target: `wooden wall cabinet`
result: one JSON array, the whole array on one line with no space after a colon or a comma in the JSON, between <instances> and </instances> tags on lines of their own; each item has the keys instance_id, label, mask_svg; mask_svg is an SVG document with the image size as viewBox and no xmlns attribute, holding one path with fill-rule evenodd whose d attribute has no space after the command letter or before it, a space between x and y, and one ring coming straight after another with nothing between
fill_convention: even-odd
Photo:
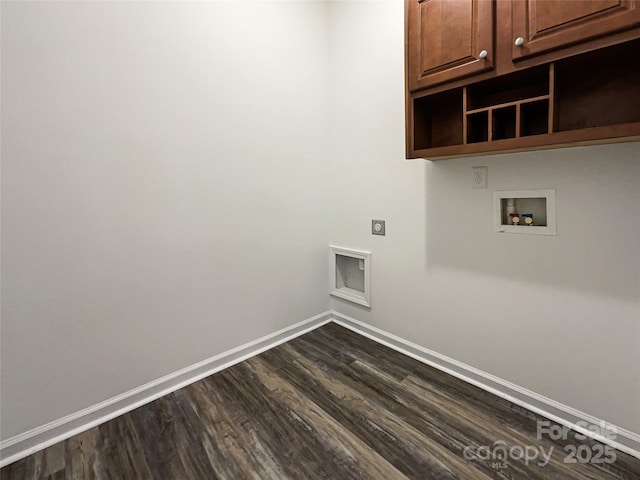
<instances>
[{"instance_id":1,"label":"wooden wall cabinet","mask_svg":"<svg viewBox=\"0 0 640 480\"><path fill-rule=\"evenodd\" d=\"M483 0L419 0L408 3L408 22L410 81L409 89L413 91L455 79L467 76L493 68L494 10L495 2Z\"/></svg>"},{"instance_id":2,"label":"wooden wall cabinet","mask_svg":"<svg viewBox=\"0 0 640 480\"><path fill-rule=\"evenodd\" d=\"M514 41L512 48L512 56L514 61L543 53L568 47L629 29L640 25L640 9L637 0L513 0L512 15L512 37ZM602 38L601 46L606 46L608 42L606 38Z\"/></svg>"},{"instance_id":3,"label":"wooden wall cabinet","mask_svg":"<svg viewBox=\"0 0 640 480\"><path fill-rule=\"evenodd\" d=\"M584 144L640 139L640 62L636 61L640 53L640 10L636 0L451 0L406 0L406 62L407 158L426 158L433 159Z\"/></svg>"}]
</instances>

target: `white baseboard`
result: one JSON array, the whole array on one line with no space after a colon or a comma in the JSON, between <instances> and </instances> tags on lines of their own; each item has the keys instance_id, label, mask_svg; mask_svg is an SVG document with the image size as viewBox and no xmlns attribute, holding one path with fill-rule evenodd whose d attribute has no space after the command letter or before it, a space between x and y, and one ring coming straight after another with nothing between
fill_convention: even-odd
<instances>
[{"instance_id":1,"label":"white baseboard","mask_svg":"<svg viewBox=\"0 0 640 480\"><path fill-rule=\"evenodd\" d=\"M478 387L551 420L566 426L640 459L640 435L608 423L531 391L386 332L335 311L328 311L173 373L90 407L0 442L0 467L4 466L96 426L224 369L315 329L332 321L355 332ZM618 437L614 440L594 433L589 427L606 425L615 429Z\"/></svg>"},{"instance_id":2,"label":"white baseboard","mask_svg":"<svg viewBox=\"0 0 640 480\"><path fill-rule=\"evenodd\" d=\"M38 451L96 426L186 386L219 371L229 367L319 327L331 321L331 312L328 311L280 330L175 372L80 411L38 427L0 442L0 468Z\"/></svg>"},{"instance_id":3,"label":"white baseboard","mask_svg":"<svg viewBox=\"0 0 640 480\"><path fill-rule=\"evenodd\" d=\"M338 312L332 311L333 321L342 326L451 375L542 416L640 459L640 434L625 429L609 423L495 376L435 352ZM615 440L594 432L602 431L603 425L616 433Z\"/></svg>"}]
</instances>

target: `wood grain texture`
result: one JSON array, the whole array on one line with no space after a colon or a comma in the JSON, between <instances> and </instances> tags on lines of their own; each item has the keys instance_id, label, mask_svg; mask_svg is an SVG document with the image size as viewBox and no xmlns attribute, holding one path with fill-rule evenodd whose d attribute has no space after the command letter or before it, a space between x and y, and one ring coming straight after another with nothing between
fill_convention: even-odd
<instances>
[{"instance_id":1,"label":"wood grain texture","mask_svg":"<svg viewBox=\"0 0 640 480\"><path fill-rule=\"evenodd\" d=\"M498 153L504 153L637 140L640 135L638 103L634 101L638 93L637 62L628 60L637 53L640 37L640 0L481 0L405 0L405 74L406 158L435 160ZM560 67L556 72L551 67L551 89L548 107L516 103L517 117L504 123L498 119L500 102L490 105L493 109L484 114L461 118L442 108L438 100L448 93L460 92L458 103L462 100L463 90L491 80L502 81L509 79L502 89L511 91L521 83L516 79L521 73L525 77L538 67L554 63ZM623 51L620 61L611 61L619 48ZM588 73L580 75L569 67L576 65ZM487 49L488 56L482 61L478 53ZM514 42L520 36L524 43L517 47ZM523 101L530 97L522 96L512 100ZM601 55L608 61L601 64ZM594 70L601 74L593 78Z\"/></svg>"},{"instance_id":2,"label":"wood grain texture","mask_svg":"<svg viewBox=\"0 0 640 480\"><path fill-rule=\"evenodd\" d=\"M524 37L525 43L521 46L511 45L513 61L554 50L566 49L595 38L600 38L601 48L616 43L608 43L607 35L636 27L640 24L640 11L637 0L590 0L586 1L546 0L513 0L513 5L511 38ZM569 49L562 57L574 55Z\"/></svg>"},{"instance_id":3,"label":"wood grain texture","mask_svg":"<svg viewBox=\"0 0 640 480\"><path fill-rule=\"evenodd\" d=\"M412 92L463 77L493 69L494 2L483 0L406 0L407 17L407 70L408 88ZM486 58L480 58L479 54L484 49L487 53Z\"/></svg>"},{"instance_id":4,"label":"wood grain texture","mask_svg":"<svg viewBox=\"0 0 640 480\"><path fill-rule=\"evenodd\" d=\"M589 452L602 446L590 440L578 440L572 431L566 439L537 438L537 422L544 419L487 392L331 323L164 397L1 469L1 480L28 479L354 479L389 480L395 479L534 480L574 479L597 480L627 480L640 478L640 461L618 451L614 463L565 463L567 445L584 446ZM508 447L531 447L552 453L548 464L509 458L503 461L477 454L482 446L490 447L501 441Z\"/></svg>"}]
</instances>

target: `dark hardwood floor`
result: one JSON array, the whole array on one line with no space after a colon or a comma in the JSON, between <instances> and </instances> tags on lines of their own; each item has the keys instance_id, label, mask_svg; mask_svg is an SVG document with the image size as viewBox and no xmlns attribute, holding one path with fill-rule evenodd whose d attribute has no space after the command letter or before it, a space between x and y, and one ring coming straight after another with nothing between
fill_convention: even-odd
<instances>
[{"instance_id":1,"label":"dark hardwood floor","mask_svg":"<svg viewBox=\"0 0 640 480\"><path fill-rule=\"evenodd\" d=\"M599 460L610 460L601 444L587 440L578 441L572 431L566 439L553 441L547 434L538 439L536 422L545 419L339 326L331 323L307 334L1 469L0 479L260 479L356 479L389 480L395 479L472 480L497 479L549 480L562 479L640 479L640 460L614 450L615 462L595 463ZM593 460L588 463L564 463L567 456L582 445L579 458Z\"/></svg>"}]
</instances>

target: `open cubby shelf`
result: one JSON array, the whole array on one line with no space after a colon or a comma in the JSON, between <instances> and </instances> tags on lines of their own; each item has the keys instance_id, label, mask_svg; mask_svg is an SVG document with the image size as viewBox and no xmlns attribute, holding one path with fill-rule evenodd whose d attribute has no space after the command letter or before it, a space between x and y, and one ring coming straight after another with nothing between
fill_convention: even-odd
<instances>
[{"instance_id":1,"label":"open cubby shelf","mask_svg":"<svg viewBox=\"0 0 640 480\"><path fill-rule=\"evenodd\" d=\"M413 145L414 151L435 152L437 156L453 156L540 146L595 141L606 138L640 135L640 62L631 61L628 54L629 45L607 48L485 80L431 95L412 96ZM632 42L640 51L640 40Z\"/></svg>"}]
</instances>

